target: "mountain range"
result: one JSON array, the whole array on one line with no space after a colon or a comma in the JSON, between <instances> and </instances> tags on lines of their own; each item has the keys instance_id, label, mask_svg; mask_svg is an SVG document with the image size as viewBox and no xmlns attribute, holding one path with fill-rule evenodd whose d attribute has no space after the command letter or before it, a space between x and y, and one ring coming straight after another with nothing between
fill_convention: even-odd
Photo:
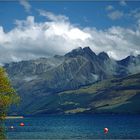
<instances>
[{"instance_id":1,"label":"mountain range","mask_svg":"<svg viewBox=\"0 0 140 140\"><path fill-rule=\"evenodd\" d=\"M13 85L22 99L18 107L13 106L9 113L12 114L28 115L44 113L95 113L99 112L122 113L124 112L129 113L139 113L140 111L137 106L139 104L138 99L140 91L140 55L136 56L129 56L122 60L117 61L112 59L104 52L102 52L97 55L88 47L83 48L79 47L64 55L65 56L56 55L50 58L41 58L34 60L30 60L18 62L14 62L6 64L4 66L11 80ZM131 105L136 106L133 110ZM132 104L130 103L132 100Z\"/></svg>"}]
</instances>

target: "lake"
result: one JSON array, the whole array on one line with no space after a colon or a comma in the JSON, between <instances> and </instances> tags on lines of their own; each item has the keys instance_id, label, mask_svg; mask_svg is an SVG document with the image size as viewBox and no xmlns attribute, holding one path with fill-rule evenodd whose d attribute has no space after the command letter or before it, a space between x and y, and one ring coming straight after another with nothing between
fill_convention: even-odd
<instances>
[{"instance_id":1,"label":"lake","mask_svg":"<svg viewBox=\"0 0 140 140\"><path fill-rule=\"evenodd\" d=\"M6 131L7 139L140 139L140 115L113 115L101 114L98 114L94 115L45 115L33 117L26 117L23 119L8 119L5 124L6 124ZM106 134L105 135L103 130L106 126L109 130L110 131ZM26 125L22 127L18 125L22 122ZM14 129L10 129L10 126L14 126Z\"/></svg>"}]
</instances>

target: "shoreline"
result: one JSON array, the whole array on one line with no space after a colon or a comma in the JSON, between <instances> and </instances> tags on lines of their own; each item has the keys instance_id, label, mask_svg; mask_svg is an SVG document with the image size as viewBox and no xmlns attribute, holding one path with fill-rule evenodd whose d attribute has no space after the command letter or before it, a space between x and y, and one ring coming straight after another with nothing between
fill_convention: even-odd
<instances>
[{"instance_id":1,"label":"shoreline","mask_svg":"<svg viewBox=\"0 0 140 140\"><path fill-rule=\"evenodd\" d=\"M21 116L6 116L5 119L23 119L25 117Z\"/></svg>"}]
</instances>

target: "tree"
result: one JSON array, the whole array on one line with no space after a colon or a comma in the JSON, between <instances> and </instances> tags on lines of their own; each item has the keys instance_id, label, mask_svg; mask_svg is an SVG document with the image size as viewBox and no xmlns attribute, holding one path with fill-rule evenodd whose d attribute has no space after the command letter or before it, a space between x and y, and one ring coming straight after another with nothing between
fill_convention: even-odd
<instances>
[{"instance_id":1,"label":"tree","mask_svg":"<svg viewBox=\"0 0 140 140\"><path fill-rule=\"evenodd\" d=\"M10 105L18 102L19 101L19 97L16 93L16 92L12 86L8 77L8 76L5 71L1 66L0 68L0 117L1 119L5 118L6 115L9 107L10 107Z\"/></svg>"}]
</instances>

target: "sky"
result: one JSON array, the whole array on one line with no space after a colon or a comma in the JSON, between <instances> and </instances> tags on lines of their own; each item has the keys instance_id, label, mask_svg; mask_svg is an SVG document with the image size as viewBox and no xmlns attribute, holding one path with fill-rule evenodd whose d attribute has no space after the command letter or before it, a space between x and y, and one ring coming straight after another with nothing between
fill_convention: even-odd
<instances>
[{"instance_id":1,"label":"sky","mask_svg":"<svg viewBox=\"0 0 140 140\"><path fill-rule=\"evenodd\" d=\"M0 64L7 63L13 61L19 61L24 60L35 59L41 57L49 57L55 55L63 55L73 49L80 47L84 47L88 46L97 54L103 51L107 53L111 58L118 60L122 59L130 55L136 55L140 54L140 1L127 1L123 0L117 1L69 1L34 1L20 0L18 1L0 1Z\"/></svg>"}]
</instances>

